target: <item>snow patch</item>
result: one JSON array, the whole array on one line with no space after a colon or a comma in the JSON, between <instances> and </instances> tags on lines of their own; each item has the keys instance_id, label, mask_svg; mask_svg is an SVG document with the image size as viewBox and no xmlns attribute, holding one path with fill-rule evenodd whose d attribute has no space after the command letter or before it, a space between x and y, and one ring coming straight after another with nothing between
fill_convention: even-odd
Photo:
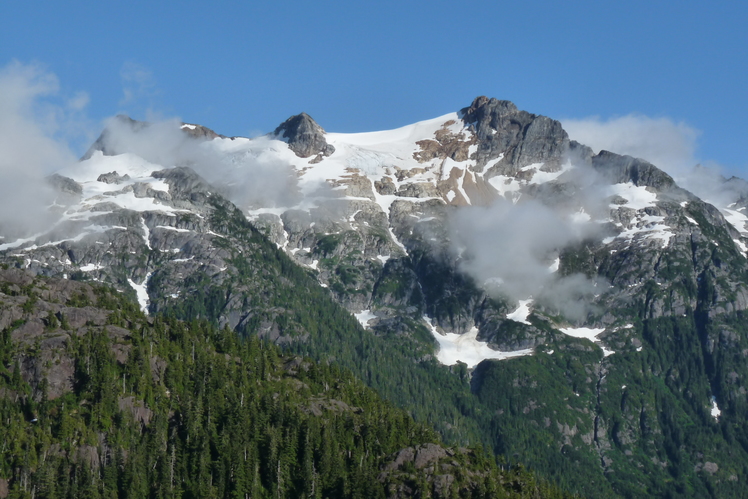
<instances>
[{"instance_id":1,"label":"snow patch","mask_svg":"<svg viewBox=\"0 0 748 499\"><path fill-rule=\"evenodd\" d=\"M559 328L559 331L569 336L577 338L585 338L597 344L602 349L604 357L607 357L615 353L615 352L602 345L597 337L599 335L606 329L604 328L594 328L581 327L577 328Z\"/></svg>"},{"instance_id":2,"label":"snow patch","mask_svg":"<svg viewBox=\"0 0 748 499\"><path fill-rule=\"evenodd\" d=\"M712 407L710 413L711 411L711 416L716 420L718 420L721 414L721 411L718 406L716 401L716 397L715 396L711 396L711 403Z\"/></svg>"},{"instance_id":3,"label":"snow patch","mask_svg":"<svg viewBox=\"0 0 748 499\"><path fill-rule=\"evenodd\" d=\"M521 185L515 178L502 175L498 175L488 179L487 182L498 191L499 195L507 199L512 200L516 198Z\"/></svg>"},{"instance_id":4,"label":"snow patch","mask_svg":"<svg viewBox=\"0 0 748 499\"><path fill-rule=\"evenodd\" d=\"M474 327L468 332L462 335L453 333L442 334L438 332L428 316L423 316L439 346L437 358L443 365L454 365L458 362L464 362L471 369L479 363L488 359L502 360L532 354L534 349L527 349L510 352L502 352L491 348L485 343L477 340L478 329Z\"/></svg>"},{"instance_id":5,"label":"snow patch","mask_svg":"<svg viewBox=\"0 0 748 499\"><path fill-rule=\"evenodd\" d=\"M554 273L558 271L560 266L560 257L557 257L549 267L548 269L550 273Z\"/></svg>"},{"instance_id":6,"label":"snow patch","mask_svg":"<svg viewBox=\"0 0 748 499\"><path fill-rule=\"evenodd\" d=\"M80 270L85 272L89 272L99 270L105 267L103 267L103 266L91 263L80 267Z\"/></svg>"},{"instance_id":7,"label":"snow patch","mask_svg":"<svg viewBox=\"0 0 748 499\"><path fill-rule=\"evenodd\" d=\"M559 328L559 331L569 336L577 338L584 338L588 339L593 342L597 341L597 336L603 332L605 328L593 328L581 327L579 328Z\"/></svg>"},{"instance_id":8,"label":"snow patch","mask_svg":"<svg viewBox=\"0 0 748 499\"><path fill-rule=\"evenodd\" d=\"M364 328L368 328L368 322L373 319L378 317L372 313L371 310L363 310L361 313L354 314L356 318L361 324Z\"/></svg>"},{"instance_id":9,"label":"snow patch","mask_svg":"<svg viewBox=\"0 0 748 499\"><path fill-rule=\"evenodd\" d=\"M160 225L159 225L155 228L160 229L169 230L183 233L188 232L192 232L191 230L187 229L178 228L170 226Z\"/></svg>"},{"instance_id":10,"label":"snow patch","mask_svg":"<svg viewBox=\"0 0 748 499\"><path fill-rule=\"evenodd\" d=\"M150 278L152 274L152 272L147 273L143 282L139 285L135 283L135 282L128 278L128 282L131 287L135 290L137 296L138 302L142 311L147 314L148 313L149 297L147 291L147 285Z\"/></svg>"},{"instance_id":11,"label":"snow patch","mask_svg":"<svg viewBox=\"0 0 748 499\"><path fill-rule=\"evenodd\" d=\"M663 223L665 217L649 215L641 215L632 220L632 226L615 236L611 236L603 239L603 244L608 244L617 239L625 239L630 243L639 238L648 239L656 239L662 241L663 247L667 247L673 235L671 227Z\"/></svg>"},{"instance_id":12,"label":"snow patch","mask_svg":"<svg viewBox=\"0 0 748 499\"><path fill-rule=\"evenodd\" d=\"M529 182L529 184L541 184L556 180L562 175L573 168L573 166L570 161L568 161L562 165L561 169L555 172L545 172L540 169L543 165L543 163L531 165L522 169L523 170L538 166L538 170L534 174L532 178Z\"/></svg>"},{"instance_id":13,"label":"snow patch","mask_svg":"<svg viewBox=\"0 0 748 499\"><path fill-rule=\"evenodd\" d=\"M518 308L513 312L507 315L506 318L513 321L530 325L532 324L527 320L530 312L530 306L533 302L532 298L525 300L520 300Z\"/></svg>"},{"instance_id":14,"label":"snow patch","mask_svg":"<svg viewBox=\"0 0 748 499\"><path fill-rule=\"evenodd\" d=\"M739 211L724 208L720 211L722 211L723 215L728 222L736 229L741 233L744 234L748 232L746 229L746 224L748 221L748 217L742 213L738 212Z\"/></svg>"},{"instance_id":15,"label":"snow patch","mask_svg":"<svg viewBox=\"0 0 748 499\"><path fill-rule=\"evenodd\" d=\"M608 196L618 195L628 202L623 206L636 210L640 210L649 207L655 206L657 199L656 193L650 191L644 186L636 186L631 182L626 183L621 183L608 186L606 190ZM612 208L618 208L618 205L611 205Z\"/></svg>"},{"instance_id":16,"label":"snow patch","mask_svg":"<svg viewBox=\"0 0 748 499\"><path fill-rule=\"evenodd\" d=\"M146 245L149 250L153 250L150 244L150 230L145 222L145 221L141 216L141 220L142 228L144 232L143 238Z\"/></svg>"}]
</instances>

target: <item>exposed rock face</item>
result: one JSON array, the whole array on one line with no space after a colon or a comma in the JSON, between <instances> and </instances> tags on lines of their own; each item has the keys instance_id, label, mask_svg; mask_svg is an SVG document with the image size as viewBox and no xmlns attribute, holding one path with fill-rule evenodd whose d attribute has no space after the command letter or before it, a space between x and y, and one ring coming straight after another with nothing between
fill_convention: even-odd
<instances>
[{"instance_id":1,"label":"exposed rock face","mask_svg":"<svg viewBox=\"0 0 748 499\"><path fill-rule=\"evenodd\" d=\"M667 174L647 161L627 156L620 155L604 150L590 159L594 168L608 178L612 184L631 182L637 186L648 186L658 190L664 191L674 186L675 184L674 180Z\"/></svg>"},{"instance_id":2,"label":"exposed rock face","mask_svg":"<svg viewBox=\"0 0 748 499\"><path fill-rule=\"evenodd\" d=\"M569 148L569 137L558 121L545 117L518 110L513 103L485 97L477 97L471 105L461 111L464 122L473 126L478 142L478 149L476 153L476 167L479 171L489 162L503 154L503 158L492 168L503 174L514 173L525 166L536 163L545 163L547 170L552 171L560 165Z\"/></svg>"},{"instance_id":3,"label":"exposed rock face","mask_svg":"<svg viewBox=\"0 0 748 499\"><path fill-rule=\"evenodd\" d=\"M31 385L33 400L40 400L44 389L47 399L53 400L73 390L75 365L68 351L72 336L84 334L88 331L102 331L107 323L108 311L87 307L72 307L61 304L74 299L97 300L96 296L87 284L62 280L40 283L30 274L17 269L0 270L0 330L22 323L13 329L10 336L13 344L18 345L20 349L17 361L23 379ZM35 302L20 294L21 288L30 289L37 298Z\"/></svg>"},{"instance_id":4,"label":"exposed rock face","mask_svg":"<svg viewBox=\"0 0 748 499\"><path fill-rule=\"evenodd\" d=\"M327 143L324 136L325 132L307 113L302 113L291 117L275 129L274 134L279 137L286 139L290 149L299 157L305 158L316 156L312 161L319 161L325 156L333 155L335 148Z\"/></svg>"},{"instance_id":5,"label":"exposed rock face","mask_svg":"<svg viewBox=\"0 0 748 499\"><path fill-rule=\"evenodd\" d=\"M475 135L467 137L465 133L456 133L450 132L449 127L455 124L455 120L449 120L436 132L433 139L426 139L415 142L422 149L414 154L414 158L421 163L427 162L435 158L445 159L449 158L457 162L461 162L467 160L469 155L469 147L477 141Z\"/></svg>"},{"instance_id":6,"label":"exposed rock face","mask_svg":"<svg viewBox=\"0 0 748 499\"><path fill-rule=\"evenodd\" d=\"M405 448L390 457L390 462L384 466L378 478L381 483L394 482L399 485L391 485L388 489L388 498L395 499L413 497L419 487L415 482L413 474L408 469L424 470L426 476L426 480L431 497L444 498L459 494L469 496L474 489L484 478L480 473L464 472L460 467L459 461L465 457L474 455L473 451L465 449L454 450L445 448L439 445L430 443L414 447ZM466 478L459 490L455 490L451 487L455 482L456 474ZM420 494L414 497L422 497Z\"/></svg>"}]
</instances>

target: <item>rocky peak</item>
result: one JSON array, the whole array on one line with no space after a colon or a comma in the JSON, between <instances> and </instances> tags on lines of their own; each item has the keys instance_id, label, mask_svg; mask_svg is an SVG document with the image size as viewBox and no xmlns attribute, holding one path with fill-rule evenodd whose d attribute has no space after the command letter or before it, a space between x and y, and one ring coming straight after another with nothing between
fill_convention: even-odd
<instances>
[{"instance_id":1,"label":"rocky peak","mask_svg":"<svg viewBox=\"0 0 748 499\"><path fill-rule=\"evenodd\" d=\"M674 180L669 175L647 161L629 156L621 155L604 150L592 157L592 165L596 170L604 175L614 184L630 182L638 186L648 186L661 191L673 187L675 184Z\"/></svg>"},{"instance_id":2,"label":"rocky peak","mask_svg":"<svg viewBox=\"0 0 748 499\"><path fill-rule=\"evenodd\" d=\"M569 148L569 138L558 121L519 110L512 102L482 96L475 99L469 107L462 109L460 113L464 122L471 127L478 138L478 149L476 153L476 167L482 169L489 161L499 158L503 153L503 159L494 166L497 174L513 174L523 167L535 163L545 163L547 169L552 170L559 167Z\"/></svg>"},{"instance_id":3,"label":"rocky peak","mask_svg":"<svg viewBox=\"0 0 748 499\"><path fill-rule=\"evenodd\" d=\"M217 133L211 129L208 128L201 125L185 123L182 123L181 130L191 137L202 140L212 140L216 138L228 138L225 136ZM232 141L235 137L231 137Z\"/></svg>"},{"instance_id":4,"label":"rocky peak","mask_svg":"<svg viewBox=\"0 0 748 499\"><path fill-rule=\"evenodd\" d=\"M298 156L304 158L310 157L315 155L317 156L311 161L316 162L323 160L323 156L329 156L334 153L335 149L332 145L327 144L324 136L325 132L323 128L314 121L307 113L302 113L289 118L274 130L274 134L279 137L287 141L290 149Z\"/></svg>"},{"instance_id":5,"label":"rocky peak","mask_svg":"<svg viewBox=\"0 0 748 499\"><path fill-rule=\"evenodd\" d=\"M498 118L519 112L516 105L509 101L505 100L500 100L484 96L480 96L474 99L470 106L461 110L463 121L467 124L476 124L476 131L484 129L487 125L497 131L499 125Z\"/></svg>"}]
</instances>

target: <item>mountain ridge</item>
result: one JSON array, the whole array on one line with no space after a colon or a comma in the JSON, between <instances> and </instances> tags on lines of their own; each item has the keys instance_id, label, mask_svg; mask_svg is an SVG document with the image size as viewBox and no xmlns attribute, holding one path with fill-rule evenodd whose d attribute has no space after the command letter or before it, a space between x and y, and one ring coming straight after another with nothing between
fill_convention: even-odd
<instances>
[{"instance_id":1,"label":"mountain ridge","mask_svg":"<svg viewBox=\"0 0 748 499\"><path fill-rule=\"evenodd\" d=\"M627 496L667 494L663 482L685 497L726 493L745 476L739 465L745 458L736 441L747 441L739 424L746 407L741 358L748 345L741 318L748 306L745 217L737 183L734 204L716 207L681 188L671 176L644 160L590 149L570 139L558 121L521 111L509 102L480 97L462 111L388 131L352 134L327 133L307 115L295 115L273 133L254 139L202 134L193 142L189 123L155 124L115 138L130 151L110 157L99 151L53 180L68 196L54 231L1 244L4 261L36 273L102 280L139 298L140 306L154 314L167 312L186 318L202 317L245 334L257 335L318 358L334 357L385 394L433 422L449 439L477 438L499 454L526 456L528 464L565 484L567 472L578 489ZM342 328L334 354L312 322L286 322L303 306L281 291L282 299L267 301L281 289L260 262L274 260L305 279L291 281L315 290L308 296L336 303L355 317L364 329ZM452 380L439 416L427 415L428 400L399 396L386 371L372 363L374 351L406 360L403 375ZM543 452L520 435L532 435L555 450ZM295 122L303 133L279 136ZM116 186L97 180L116 171ZM700 457L707 450L718 471ZM638 379L637 394L624 388ZM461 426L443 417L463 417ZM684 437L688 425L700 430ZM367 342L371 351L353 351Z\"/></svg>"}]
</instances>

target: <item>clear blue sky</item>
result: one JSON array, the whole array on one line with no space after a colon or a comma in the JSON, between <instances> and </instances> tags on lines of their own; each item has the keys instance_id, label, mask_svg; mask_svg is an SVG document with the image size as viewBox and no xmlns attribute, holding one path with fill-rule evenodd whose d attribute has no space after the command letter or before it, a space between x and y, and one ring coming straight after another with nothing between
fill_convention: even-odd
<instances>
[{"instance_id":1,"label":"clear blue sky","mask_svg":"<svg viewBox=\"0 0 748 499\"><path fill-rule=\"evenodd\" d=\"M744 1L505 1L292 1L277 2L199 1L33 1L0 3L0 68L15 59L23 63L38 62L60 79L60 100L84 91L91 99L85 111L93 124L120 111L144 119L147 110L205 125L225 135L249 135L270 131L287 117L305 110L330 132L364 131L392 128L458 110L480 94L514 101L522 109L556 118L582 118L595 115L605 119L636 113L655 118L665 117L701 131L695 158L724 164L728 170L748 177L748 2Z\"/></svg>"}]
</instances>

